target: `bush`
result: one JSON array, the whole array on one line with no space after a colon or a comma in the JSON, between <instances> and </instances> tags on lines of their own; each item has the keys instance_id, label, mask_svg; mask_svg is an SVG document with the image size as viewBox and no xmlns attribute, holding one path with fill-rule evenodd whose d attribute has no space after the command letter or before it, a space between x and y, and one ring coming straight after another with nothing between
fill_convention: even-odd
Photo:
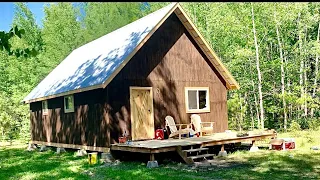
<instances>
[{"instance_id":1,"label":"bush","mask_svg":"<svg viewBox=\"0 0 320 180\"><path fill-rule=\"evenodd\" d=\"M313 119L309 119L307 122L308 126L308 129L312 130L316 130L316 131L320 129L320 120L315 118L311 118Z\"/></svg>"},{"instance_id":2,"label":"bush","mask_svg":"<svg viewBox=\"0 0 320 180\"><path fill-rule=\"evenodd\" d=\"M294 121L300 125L300 129L308 129L308 118L302 117L303 118L299 118L292 121L293 122Z\"/></svg>"},{"instance_id":3,"label":"bush","mask_svg":"<svg viewBox=\"0 0 320 180\"><path fill-rule=\"evenodd\" d=\"M290 125L290 128L287 130L290 132L294 132L301 131L301 127L299 123L295 121L292 121Z\"/></svg>"}]
</instances>

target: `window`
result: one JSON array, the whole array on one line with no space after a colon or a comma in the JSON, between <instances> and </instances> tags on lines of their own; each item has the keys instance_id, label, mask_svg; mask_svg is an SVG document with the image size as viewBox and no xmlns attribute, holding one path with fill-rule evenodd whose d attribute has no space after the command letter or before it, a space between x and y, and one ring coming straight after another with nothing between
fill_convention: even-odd
<instances>
[{"instance_id":1,"label":"window","mask_svg":"<svg viewBox=\"0 0 320 180\"><path fill-rule=\"evenodd\" d=\"M207 87L186 87L185 90L185 95L186 109L187 113L206 112L210 112L209 93L209 88Z\"/></svg>"},{"instance_id":2,"label":"window","mask_svg":"<svg viewBox=\"0 0 320 180\"><path fill-rule=\"evenodd\" d=\"M44 115L48 115L48 104L47 100L43 101L42 102L42 114Z\"/></svg>"},{"instance_id":3,"label":"window","mask_svg":"<svg viewBox=\"0 0 320 180\"><path fill-rule=\"evenodd\" d=\"M73 95L68 95L70 96L64 96L64 111L65 113L74 112L74 99Z\"/></svg>"}]
</instances>

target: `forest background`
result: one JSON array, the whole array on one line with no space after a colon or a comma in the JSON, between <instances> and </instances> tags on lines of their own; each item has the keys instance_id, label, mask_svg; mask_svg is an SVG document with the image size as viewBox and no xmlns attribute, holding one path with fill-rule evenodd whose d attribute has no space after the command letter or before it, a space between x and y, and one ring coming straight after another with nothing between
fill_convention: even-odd
<instances>
[{"instance_id":1,"label":"forest background","mask_svg":"<svg viewBox=\"0 0 320 180\"><path fill-rule=\"evenodd\" d=\"M229 128L236 130L249 130L255 128L273 128L279 131L290 131L304 129L318 129L320 125L319 95L320 91L318 84L319 79L320 29L320 3L180 3L201 33L239 83L241 89L228 92L228 106ZM13 30L18 29L18 35L12 37L8 40L10 48L0 48L0 139L5 141L17 139L29 140L30 132L29 105L21 102L23 98L73 50L85 44L144 16L169 4L161 2L147 3L104 3L92 2L75 3L61 2L63 3L47 4L44 8L43 27L37 25L33 14L25 3L15 3L15 13L11 26ZM0 32L2 36L11 32Z\"/></svg>"}]
</instances>

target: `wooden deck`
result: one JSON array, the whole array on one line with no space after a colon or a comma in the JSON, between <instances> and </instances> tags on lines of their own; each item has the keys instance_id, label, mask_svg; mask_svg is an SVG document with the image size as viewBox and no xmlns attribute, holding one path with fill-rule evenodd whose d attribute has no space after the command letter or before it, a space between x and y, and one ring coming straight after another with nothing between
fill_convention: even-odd
<instances>
[{"instance_id":1,"label":"wooden deck","mask_svg":"<svg viewBox=\"0 0 320 180\"><path fill-rule=\"evenodd\" d=\"M243 137L237 137L233 135L226 133L217 133L210 136L195 137L180 139L153 140L137 141L132 141L131 144L111 144L111 150L124 151L137 152L144 153L148 153L152 154L157 153L173 151L177 151L178 147L183 147L195 145L200 145L200 147L204 147L227 144L243 142L254 142L258 140L275 138L277 133L269 131L268 132L264 132L260 134L255 135L251 135Z\"/></svg>"}]
</instances>

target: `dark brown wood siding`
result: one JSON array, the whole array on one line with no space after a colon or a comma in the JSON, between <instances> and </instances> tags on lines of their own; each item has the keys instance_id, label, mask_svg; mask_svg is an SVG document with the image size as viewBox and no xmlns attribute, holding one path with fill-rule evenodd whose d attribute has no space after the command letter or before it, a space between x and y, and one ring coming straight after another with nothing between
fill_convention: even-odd
<instances>
[{"instance_id":1,"label":"dark brown wood siding","mask_svg":"<svg viewBox=\"0 0 320 180\"><path fill-rule=\"evenodd\" d=\"M132 58L129 62L111 82L105 89L100 89L79 93L74 95L75 101L75 113L63 113L63 98L60 97L48 100L49 108L49 116L42 116L41 111L41 102L31 103L30 107L32 111L31 116L32 136L33 140L75 144L82 144L94 146L109 146L109 144L117 142L118 136L125 131L130 135L130 101L129 86L138 86L153 87L155 128L164 128L164 119L166 115L172 115L175 119L176 123L189 123L191 114L186 113L185 100L185 87L209 87L210 107L210 112L206 113L199 113L203 121L212 121L216 123L214 128L216 132L222 132L228 128L227 105L227 90L225 86L225 82L201 51L175 14L172 14L144 45Z\"/></svg>"}]
</instances>

